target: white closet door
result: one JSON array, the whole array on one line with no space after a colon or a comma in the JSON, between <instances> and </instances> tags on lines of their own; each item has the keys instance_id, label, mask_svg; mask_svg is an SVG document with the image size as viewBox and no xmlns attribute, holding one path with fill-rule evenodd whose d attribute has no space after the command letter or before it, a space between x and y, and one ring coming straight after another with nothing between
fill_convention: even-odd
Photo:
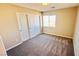
<instances>
[{"instance_id":1,"label":"white closet door","mask_svg":"<svg viewBox=\"0 0 79 59\"><path fill-rule=\"evenodd\" d=\"M28 16L29 27L30 35L31 38L35 36L40 33L40 27L39 20L39 16L37 15L32 15L34 14Z\"/></svg>"},{"instance_id":2,"label":"white closet door","mask_svg":"<svg viewBox=\"0 0 79 59\"><path fill-rule=\"evenodd\" d=\"M18 22L19 30L22 41L24 41L28 39L29 39L28 26L27 27L28 23L27 25L27 18L28 20L27 15L23 14L17 14L18 20Z\"/></svg>"},{"instance_id":3,"label":"white closet door","mask_svg":"<svg viewBox=\"0 0 79 59\"><path fill-rule=\"evenodd\" d=\"M40 25L39 15L35 15L35 22L34 26L35 24L34 28L35 26L34 30L35 28L35 32L36 36L38 34L40 34L40 29L41 23Z\"/></svg>"}]
</instances>

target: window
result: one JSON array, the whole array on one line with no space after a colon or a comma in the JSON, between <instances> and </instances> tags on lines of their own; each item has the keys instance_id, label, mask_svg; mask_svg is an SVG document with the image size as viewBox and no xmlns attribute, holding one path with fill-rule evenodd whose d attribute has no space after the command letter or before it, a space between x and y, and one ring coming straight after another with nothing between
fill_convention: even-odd
<instances>
[{"instance_id":1,"label":"window","mask_svg":"<svg viewBox=\"0 0 79 59\"><path fill-rule=\"evenodd\" d=\"M56 15L46 15L44 16L43 17L43 26L46 27L55 27L56 25Z\"/></svg>"}]
</instances>

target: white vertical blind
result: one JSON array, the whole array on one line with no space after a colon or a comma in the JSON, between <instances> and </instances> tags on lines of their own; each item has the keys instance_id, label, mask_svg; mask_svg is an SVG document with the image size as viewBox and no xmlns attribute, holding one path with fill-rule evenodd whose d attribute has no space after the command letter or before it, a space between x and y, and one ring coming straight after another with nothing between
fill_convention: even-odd
<instances>
[{"instance_id":1,"label":"white vertical blind","mask_svg":"<svg viewBox=\"0 0 79 59\"><path fill-rule=\"evenodd\" d=\"M48 16L43 16L43 25L44 27L48 27L49 23L48 24L49 20L48 22Z\"/></svg>"},{"instance_id":2,"label":"white vertical blind","mask_svg":"<svg viewBox=\"0 0 79 59\"><path fill-rule=\"evenodd\" d=\"M56 15L47 15L43 16L43 27L55 27L56 25Z\"/></svg>"},{"instance_id":3,"label":"white vertical blind","mask_svg":"<svg viewBox=\"0 0 79 59\"><path fill-rule=\"evenodd\" d=\"M55 27L56 23L56 15L49 16L50 20L49 18L50 22L49 20L49 26L51 27Z\"/></svg>"}]
</instances>

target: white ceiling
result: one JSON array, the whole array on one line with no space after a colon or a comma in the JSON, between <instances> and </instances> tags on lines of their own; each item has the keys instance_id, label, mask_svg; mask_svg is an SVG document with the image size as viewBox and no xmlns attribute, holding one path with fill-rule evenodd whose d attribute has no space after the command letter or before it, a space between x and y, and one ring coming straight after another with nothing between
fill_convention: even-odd
<instances>
[{"instance_id":1,"label":"white ceiling","mask_svg":"<svg viewBox=\"0 0 79 59\"><path fill-rule=\"evenodd\" d=\"M36 10L41 11L47 11L60 9L71 7L78 6L79 4L77 3L49 3L48 6L44 6L40 3L16 3L16 5L23 7L24 7ZM51 8L54 7L56 8Z\"/></svg>"}]
</instances>

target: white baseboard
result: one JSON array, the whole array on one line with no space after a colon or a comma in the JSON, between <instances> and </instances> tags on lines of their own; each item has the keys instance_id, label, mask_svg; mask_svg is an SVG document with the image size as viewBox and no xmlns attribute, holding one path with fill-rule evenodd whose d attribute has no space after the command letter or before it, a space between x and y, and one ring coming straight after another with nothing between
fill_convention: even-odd
<instances>
[{"instance_id":1,"label":"white baseboard","mask_svg":"<svg viewBox=\"0 0 79 59\"><path fill-rule=\"evenodd\" d=\"M23 43L24 42L21 42L17 44L10 47L11 48L6 49L6 51L7 51Z\"/></svg>"},{"instance_id":2,"label":"white baseboard","mask_svg":"<svg viewBox=\"0 0 79 59\"><path fill-rule=\"evenodd\" d=\"M24 41L23 42L18 43L14 45L7 49L6 49L7 52L9 50L23 43ZM40 34L40 33L31 38L33 38ZM27 41L25 40L25 41Z\"/></svg>"},{"instance_id":3,"label":"white baseboard","mask_svg":"<svg viewBox=\"0 0 79 59\"><path fill-rule=\"evenodd\" d=\"M68 38L73 39L73 37L65 36L60 35L61 37L65 37Z\"/></svg>"},{"instance_id":4,"label":"white baseboard","mask_svg":"<svg viewBox=\"0 0 79 59\"><path fill-rule=\"evenodd\" d=\"M74 38L72 37L60 35L53 34L45 33L44 34L54 35L64 37L72 39Z\"/></svg>"}]
</instances>

